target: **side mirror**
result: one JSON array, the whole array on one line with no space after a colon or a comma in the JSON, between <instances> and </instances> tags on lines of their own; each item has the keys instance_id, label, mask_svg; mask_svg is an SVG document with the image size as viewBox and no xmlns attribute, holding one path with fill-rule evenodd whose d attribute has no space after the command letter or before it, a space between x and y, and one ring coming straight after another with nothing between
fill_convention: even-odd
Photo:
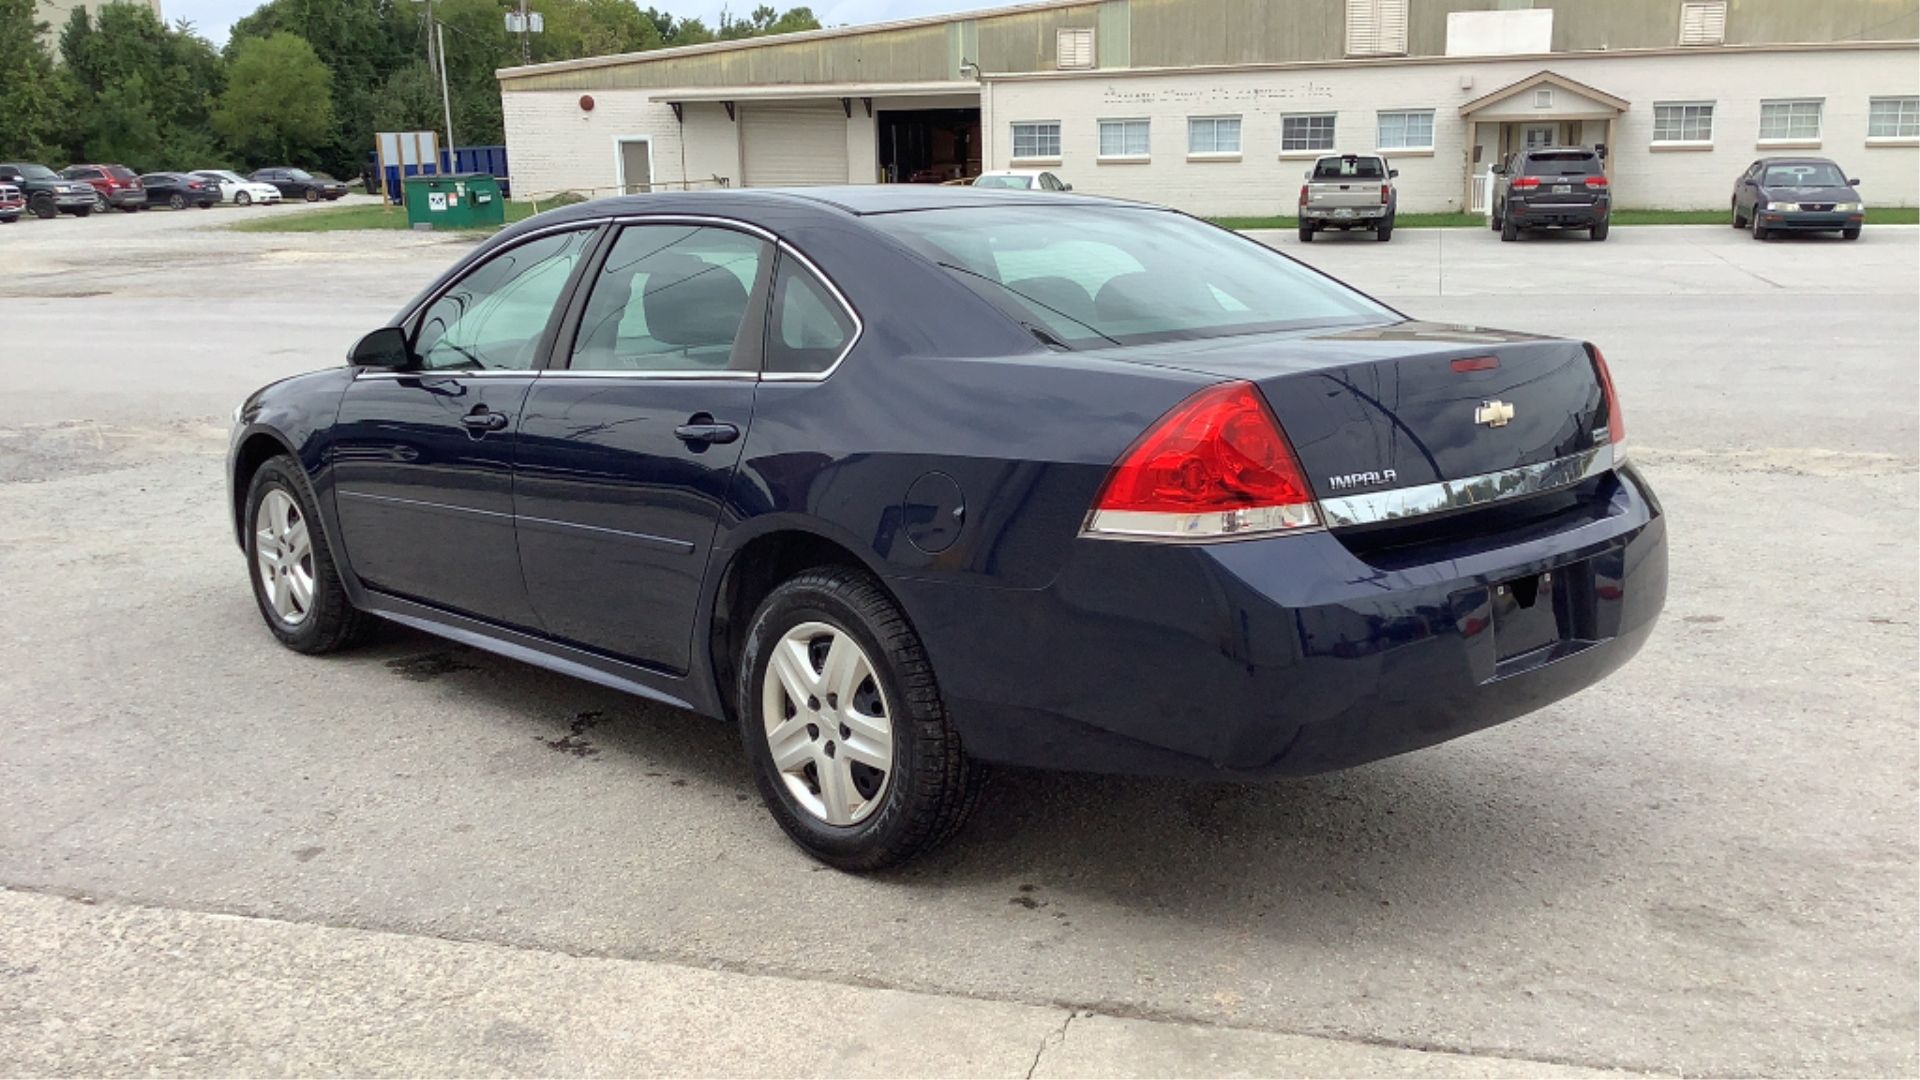
<instances>
[{"instance_id":1,"label":"side mirror","mask_svg":"<svg viewBox=\"0 0 1920 1080\"><path fill-rule=\"evenodd\" d=\"M1490 169L1490 174L1497 176L1502 176L1506 175L1506 167L1503 165L1493 165Z\"/></svg>"},{"instance_id":2,"label":"side mirror","mask_svg":"<svg viewBox=\"0 0 1920 1080\"><path fill-rule=\"evenodd\" d=\"M411 367L413 358L409 348L405 331L398 327L387 326L376 329L363 336L348 353L348 362L351 366L372 368L405 369Z\"/></svg>"},{"instance_id":3,"label":"side mirror","mask_svg":"<svg viewBox=\"0 0 1920 1080\"><path fill-rule=\"evenodd\" d=\"M1073 184L1066 182L1061 182L1061 191L1073 191Z\"/></svg>"},{"instance_id":4,"label":"side mirror","mask_svg":"<svg viewBox=\"0 0 1920 1080\"><path fill-rule=\"evenodd\" d=\"M1860 180L1856 178L1851 178L1846 181L1849 186L1857 187L1860 186Z\"/></svg>"},{"instance_id":5,"label":"side mirror","mask_svg":"<svg viewBox=\"0 0 1920 1080\"><path fill-rule=\"evenodd\" d=\"M1390 168L1388 171L1388 176L1390 179L1395 178L1399 175L1399 170Z\"/></svg>"}]
</instances>

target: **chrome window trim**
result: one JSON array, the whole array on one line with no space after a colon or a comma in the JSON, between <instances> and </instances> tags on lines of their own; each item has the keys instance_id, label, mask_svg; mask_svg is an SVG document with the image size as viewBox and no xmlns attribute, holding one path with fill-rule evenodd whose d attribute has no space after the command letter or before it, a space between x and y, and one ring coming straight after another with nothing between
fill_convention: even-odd
<instances>
[{"instance_id":1,"label":"chrome window trim","mask_svg":"<svg viewBox=\"0 0 1920 1080\"><path fill-rule=\"evenodd\" d=\"M594 230L606 224L606 219L585 219L553 224L530 230L487 252L485 259L476 261L468 267L468 272L503 252L555 233L567 231ZM399 319L387 325L404 326L441 298L469 274L464 272L437 288L429 295L403 313ZM514 369L531 371L536 369Z\"/></svg>"},{"instance_id":2,"label":"chrome window trim","mask_svg":"<svg viewBox=\"0 0 1920 1080\"><path fill-rule=\"evenodd\" d=\"M831 364L820 372L768 372L764 370L766 349L762 349L762 370L759 374L762 381L787 382L820 382L829 378L861 340L865 327L864 321L837 284L806 256L784 240L778 240L777 245L782 254L792 256L821 284L826 288L853 323L853 331L844 347ZM771 310L772 292L770 288L768 297L770 326L776 313Z\"/></svg>"},{"instance_id":3,"label":"chrome window trim","mask_svg":"<svg viewBox=\"0 0 1920 1080\"><path fill-rule=\"evenodd\" d=\"M727 369L702 370L696 369L596 369L576 370L565 368L539 370L538 375L541 379L552 378L585 379L630 378L655 380L700 381L758 381L758 372Z\"/></svg>"},{"instance_id":4,"label":"chrome window trim","mask_svg":"<svg viewBox=\"0 0 1920 1080\"><path fill-rule=\"evenodd\" d=\"M1385 523L1484 506L1568 487L1608 472L1617 465L1612 444L1605 445L1550 461L1453 480L1319 500L1324 525L1332 529Z\"/></svg>"}]
</instances>

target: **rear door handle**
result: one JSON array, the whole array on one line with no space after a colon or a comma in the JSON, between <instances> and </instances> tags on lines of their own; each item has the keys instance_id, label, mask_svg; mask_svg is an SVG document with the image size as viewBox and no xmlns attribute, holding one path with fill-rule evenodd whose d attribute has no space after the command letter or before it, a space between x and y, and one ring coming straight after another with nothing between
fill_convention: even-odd
<instances>
[{"instance_id":1,"label":"rear door handle","mask_svg":"<svg viewBox=\"0 0 1920 1080\"><path fill-rule=\"evenodd\" d=\"M505 430L510 421L506 414L487 410L483 404L461 418L461 423L471 431L485 432Z\"/></svg>"},{"instance_id":2,"label":"rear door handle","mask_svg":"<svg viewBox=\"0 0 1920 1080\"><path fill-rule=\"evenodd\" d=\"M691 445L720 444L730 443L738 439L740 432L734 424L715 421L709 413L699 413L689 418L688 422L676 427L674 432L677 438Z\"/></svg>"}]
</instances>

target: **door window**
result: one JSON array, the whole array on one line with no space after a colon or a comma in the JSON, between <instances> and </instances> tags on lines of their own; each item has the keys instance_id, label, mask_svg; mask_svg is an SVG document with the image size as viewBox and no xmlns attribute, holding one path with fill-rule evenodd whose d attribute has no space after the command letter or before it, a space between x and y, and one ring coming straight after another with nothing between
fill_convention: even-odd
<instances>
[{"instance_id":1,"label":"door window","mask_svg":"<svg viewBox=\"0 0 1920 1080\"><path fill-rule=\"evenodd\" d=\"M834 364L854 334L854 322L836 298L794 258L782 257L773 288L773 327L766 346L765 369L770 372L799 373L821 373Z\"/></svg>"},{"instance_id":2,"label":"door window","mask_svg":"<svg viewBox=\"0 0 1920 1080\"><path fill-rule=\"evenodd\" d=\"M415 346L422 368L430 370L524 370L535 366L539 344L564 287L593 232L589 228L541 237L497 254L473 270L431 305L421 322Z\"/></svg>"},{"instance_id":3,"label":"door window","mask_svg":"<svg viewBox=\"0 0 1920 1080\"><path fill-rule=\"evenodd\" d=\"M768 256L767 244L741 232L707 226L662 224L633 226L623 229L593 283L572 348L571 369L647 372L670 371L723 371L736 368L735 347L753 289Z\"/></svg>"}]
</instances>

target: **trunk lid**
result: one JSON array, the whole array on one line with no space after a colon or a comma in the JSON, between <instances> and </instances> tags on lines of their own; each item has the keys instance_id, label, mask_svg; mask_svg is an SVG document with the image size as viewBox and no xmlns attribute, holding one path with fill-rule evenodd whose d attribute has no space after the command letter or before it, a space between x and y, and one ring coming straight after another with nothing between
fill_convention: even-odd
<instances>
[{"instance_id":1,"label":"trunk lid","mask_svg":"<svg viewBox=\"0 0 1920 1080\"><path fill-rule=\"evenodd\" d=\"M1501 331L1415 321L1359 328L1256 335L1104 351L1105 355L1250 381L1258 387L1287 434L1317 496L1326 498L1457 480L1558 459L1608 444L1606 399L1592 361L1582 342Z\"/></svg>"}]
</instances>

